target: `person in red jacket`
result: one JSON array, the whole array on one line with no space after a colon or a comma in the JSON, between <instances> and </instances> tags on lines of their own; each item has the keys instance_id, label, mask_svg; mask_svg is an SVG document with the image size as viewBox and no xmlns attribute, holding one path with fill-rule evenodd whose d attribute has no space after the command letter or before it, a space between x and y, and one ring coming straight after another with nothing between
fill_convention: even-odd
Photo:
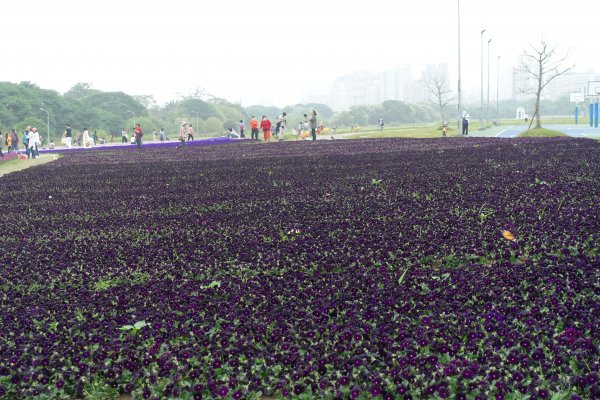
<instances>
[{"instance_id":1,"label":"person in red jacket","mask_svg":"<svg viewBox=\"0 0 600 400\"><path fill-rule=\"evenodd\" d=\"M264 140L266 142L270 142L270 133L272 124L271 123L267 116L263 115L262 118L260 125L261 130L263 130Z\"/></svg>"},{"instance_id":2,"label":"person in red jacket","mask_svg":"<svg viewBox=\"0 0 600 400\"><path fill-rule=\"evenodd\" d=\"M140 124L138 123L137 123L134 129L135 141L139 150L141 149L142 141L143 131Z\"/></svg>"},{"instance_id":3,"label":"person in red jacket","mask_svg":"<svg viewBox=\"0 0 600 400\"><path fill-rule=\"evenodd\" d=\"M258 133L259 131L258 126L259 126L258 122L253 115L251 119L250 118L251 135L251 139L255 139L258 140Z\"/></svg>"}]
</instances>

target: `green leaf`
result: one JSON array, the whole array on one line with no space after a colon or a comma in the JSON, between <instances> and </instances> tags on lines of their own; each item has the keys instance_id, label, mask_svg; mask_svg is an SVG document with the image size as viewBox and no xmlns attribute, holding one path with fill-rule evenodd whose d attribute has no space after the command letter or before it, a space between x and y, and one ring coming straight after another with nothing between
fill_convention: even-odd
<instances>
[{"instance_id":1,"label":"green leaf","mask_svg":"<svg viewBox=\"0 0 600 400\"><path fill-rule=\"evenodd\" d=\"M130 325L125 325L121 327L120 326L119 330L130 330L134 329L134 326Z\"/></svg>"},{"instance_id":2,"label":"green leaf","mask_svg":"<svg viewBox=\"0 0 600 400\"><path fill-rule=\"evenodd\" d=\"M135 323L133 327L135 329L140 329L146 326L151 325L143 321L139 321Z\"/></svg>"},{"instance_id":3,"label":"green leaf","mask_svg":"<svg viewBox=\"0 0 600 400\"><path fill-rule=\"evenodd\" d=\"M406 268L398 280L398 284L401 285L407 272L408 272L409 268Z\"/></svg>"}]
</instances>

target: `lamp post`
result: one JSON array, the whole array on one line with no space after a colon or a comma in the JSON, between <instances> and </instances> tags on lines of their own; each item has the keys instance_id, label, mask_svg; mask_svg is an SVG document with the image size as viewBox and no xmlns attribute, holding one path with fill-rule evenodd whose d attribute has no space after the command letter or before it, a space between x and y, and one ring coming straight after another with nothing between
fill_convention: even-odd
<instances>
[{"instance_id":1,"label":"lamp post","mask_svg":"<svg viewBox=\"0 0 600 400\"><path fill-rule=\"evenodd\" d=\"M496 97L496 119L499 120L499 69L500 55L498 55L497 58L497 72Z\"/></svg>"},{"instance_id":2,"label":"lamp post","mask_svg":"<svg viewBox=\"0 0 600 400\"><path fill-rule=\"evenodd\" d=\"M484 34L486 30L482 29L480 33L480 37L481 57L481 76L480 87L481 91L480 104L480 129L483 129L483 34Z\"/></svg>"},{"instance_id":3,"label":"lamp post","mask_svg":"<svg viewBox=\"0 0 600 400\"><path fill-rule=\"evenodd\" d=\"M48 148L50 148L50 133L49 116L49 112L46 110L42 108L39 109L47 113L47 127L48 133L47 131L48 137Z\"/></svg>"},{"instance_id":4,"label":"lamp post","mask_svg":"<svg viewBox=\"0 0 600 400\"><path fill-rule=\"evenodd\" d=\"M135 117L135 113L133 111L129 111L127 112L132 113L133 116L134 128L136 123Z\"/></svg>"},{"instance_id":5,"label":"lamp post","mask_svg":"<svg viewBox=\"0 0 600 400\"><path fill-rule=\"evenodd\" d=\"M461 95L461 50L460 46L461 42L460 17L460 0L457 0L457 5L458 11L457 9L458 19L457 17L458 25L458 111L457 128L457 132L461 131L462 112Z\"/></svg>"},{"instance_id":6,"label":"lamp post","mask_svg":"<svg viewBox=\"0 0 600 400\"><path fill-rule=\"evenodd\" d=\"M487 58L487 94L486 115L486 126L489 125L489 107L490 87L490 60L489 62L490 56L490 44L492 40L491 37L488 41Z\"/></svg>"},{"instance_id":7,"label":"lamp post","mask_svg":"<svg viewBox=\"0 0 600 400\"><path fill-rule=\"evenodd\" d=\"M196 131L199 135L198 126L198 121L199 121L198 117L198 113L196 111L192 111L192 114L193 112L196 116Z\"/></svg>"}]
</instances>

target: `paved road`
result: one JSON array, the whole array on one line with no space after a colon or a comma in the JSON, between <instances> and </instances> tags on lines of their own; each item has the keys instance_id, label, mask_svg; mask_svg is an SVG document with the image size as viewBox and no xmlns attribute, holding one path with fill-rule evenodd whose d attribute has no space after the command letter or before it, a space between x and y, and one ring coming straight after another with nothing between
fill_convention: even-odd
<instances>
[{"instance_id":1,"label":"paved road","mask_svg":"<svg viewBox=\"0 0 600 400\"><path fill-rule=\"evenodd\" d=\"M544 124L543 128L559 131L573 137L586 137L600 139L600 128L595 128L588 125L580 124L577 125L573 124ZM515 137L527 129L529 125L511 125L507 126L496 126L482 132L476 131L470 132L470 136L478 136L495 137L510 138Z\"/></svg>"}]
</instances>

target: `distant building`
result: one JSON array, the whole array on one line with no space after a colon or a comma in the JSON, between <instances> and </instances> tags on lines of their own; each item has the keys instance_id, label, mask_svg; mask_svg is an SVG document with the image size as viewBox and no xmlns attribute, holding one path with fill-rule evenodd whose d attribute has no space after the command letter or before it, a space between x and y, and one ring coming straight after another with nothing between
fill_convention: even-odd
<instances>
[{"instance_id":1,"label":"distant building","mask_svg":"<svg viewBox=\"0 0 600 400\"><path fill-rule=\"evenodd\" d=\"M362 71L338 78L333 83L331 100L332 100L331 106L335 111L346 110L351 107L357 105L363 105L376 104L381 102L381 82L379 74L368 71Z\"/></svg>"},{"instance_id":2,"label":"distant building","mask_svg":"<svg viewBox=\"0 0 600 400\"><path fill-rule=\"evenodd\" d=\"M569 71L569 72L557 77L548 84L542 93L545 99L555 100L562 97L568 97L570 93L580 92L587 96L588 82L593 81L600 81L600 75L589 72L587 73L578 73Z\"/></svg>"},{"instance_id":3,"label":"distant building","mask_svg":"<svg viewBox=\"0 0 600 400\"><path fill-rule=\"evenodd\" d=\"M406 67L402 68L397 68L385 71L381 73L381 79L382 101L389 100L393 100L406 101L406 84L413 80L410 68Z\"/></svg>"}]
</instances>

